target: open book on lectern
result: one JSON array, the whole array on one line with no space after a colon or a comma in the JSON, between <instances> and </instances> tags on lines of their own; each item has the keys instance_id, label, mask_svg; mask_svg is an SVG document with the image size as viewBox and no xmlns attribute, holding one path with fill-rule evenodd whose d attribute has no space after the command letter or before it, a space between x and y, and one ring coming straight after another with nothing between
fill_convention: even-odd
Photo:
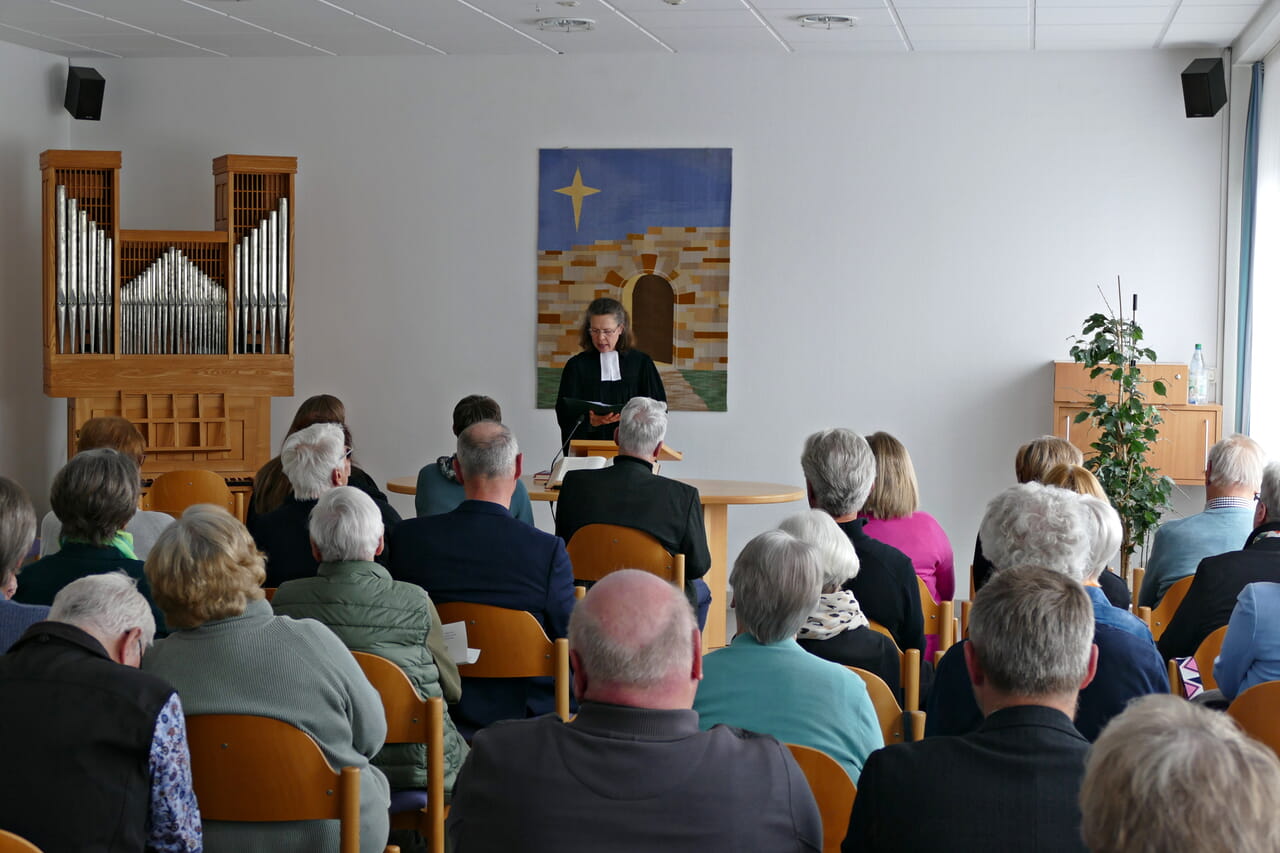
<instances>
[{"instance_id":1,"label":"open book on lectern","mask_svg":"<svg viewBox=\"0 0 1280 853\"><path fill-rule=\"evenodd\" d=\"M612 463L612 458L603 456L587 456L571 457L567 456L561 458L554 466L549 476L546 488L552 490L560 488L566 474L571 471L597 469L605 467Z\"/></svg>"}]
</instances>

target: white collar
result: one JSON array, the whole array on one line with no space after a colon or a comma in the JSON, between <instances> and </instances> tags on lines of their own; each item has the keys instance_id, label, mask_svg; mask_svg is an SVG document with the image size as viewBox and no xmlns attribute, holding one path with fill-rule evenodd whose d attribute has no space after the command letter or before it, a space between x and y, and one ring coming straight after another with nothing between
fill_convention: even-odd
<instances>
[{"instance_id":1,"label":"white collar","mask_svg":"<svg viewBox=\"0 0 1280 853\"><path fill-rule=\"evenodd\" d=\"M619 354L616 350L611 350L600 354L600 369L601 373L600 377L601 381L621 381Z\"/></svg>"}]
</instances>

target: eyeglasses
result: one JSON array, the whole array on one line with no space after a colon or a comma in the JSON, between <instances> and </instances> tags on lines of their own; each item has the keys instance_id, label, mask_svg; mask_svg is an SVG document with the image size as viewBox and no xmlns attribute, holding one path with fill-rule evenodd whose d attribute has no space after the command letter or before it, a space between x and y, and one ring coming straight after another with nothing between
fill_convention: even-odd
<instances>
[{"instance_id":1,"label":"eyeglasses","mask_svg":"<svg viewBox=\"0 0 1280 853\"><path fill-rule=\"evenodd\" d=\"M353 452L353 448L347 447L344 451L343 458L350 458Z\"/></svg>"},{"instance_id":2,"label":"eyeglasses","mask_svg":"<svg viewBox=\"0 0 1280 853\"><path fill-rule=\"evenodd\" d=\"M611 337L619 332L620 326L616 326L609 329L601 329L593 328L589 329L590 335L594 337Z\"/></svg>"}]
</instances>

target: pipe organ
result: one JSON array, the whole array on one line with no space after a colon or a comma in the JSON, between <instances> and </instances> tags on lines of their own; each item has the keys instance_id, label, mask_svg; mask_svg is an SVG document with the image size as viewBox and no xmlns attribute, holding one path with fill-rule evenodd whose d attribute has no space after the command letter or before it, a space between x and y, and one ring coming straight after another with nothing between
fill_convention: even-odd
<instances>
[{"instance_id":1,"label":"pipe organ","mask_svg":"<svg viewBox=\"0 0 1280 853\"><path fill-rule=\"evenodd\" d=\"M296 158L228 155L214 159L214 229L210 231L151 231L122 229L119 198L121 152L48 150L39 156L43 182L43 270L44 390L47 396L68 398L68 455L74 452L77 429L92 416L120 415L134 422L146 440L144 483L166 471L203 467L221 474L243 502L254 474L270 457L270 398L293 395L293 219Z\"/></svg>"}]
</instances>

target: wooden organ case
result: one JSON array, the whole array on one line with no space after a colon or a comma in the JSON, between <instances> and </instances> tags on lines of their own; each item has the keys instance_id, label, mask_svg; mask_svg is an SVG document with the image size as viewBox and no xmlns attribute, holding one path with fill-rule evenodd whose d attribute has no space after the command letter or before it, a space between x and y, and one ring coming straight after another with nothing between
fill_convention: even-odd
<instances>
[{"instance_id":1,"label":"wooden organ case","mask_svg":"<svg viewBox=\"0 0 1280 853\"><path fill-rule=\"evenodd\" d=\"M132 421L145 438L144 488L162 472L195 468L210 469L225 478L236 498L237 513L243 521L254 474L270 457L270 398L293 395L294 341L293 210L297 158L229 155L214 159L214 231L150 231L122 229L120 198L121 152L49 150L39 156L43 180L43 385L47 396L68 398L68 457L74 453L78 429L91 417L117 415Z\"/></svg>"}]
</instances>

